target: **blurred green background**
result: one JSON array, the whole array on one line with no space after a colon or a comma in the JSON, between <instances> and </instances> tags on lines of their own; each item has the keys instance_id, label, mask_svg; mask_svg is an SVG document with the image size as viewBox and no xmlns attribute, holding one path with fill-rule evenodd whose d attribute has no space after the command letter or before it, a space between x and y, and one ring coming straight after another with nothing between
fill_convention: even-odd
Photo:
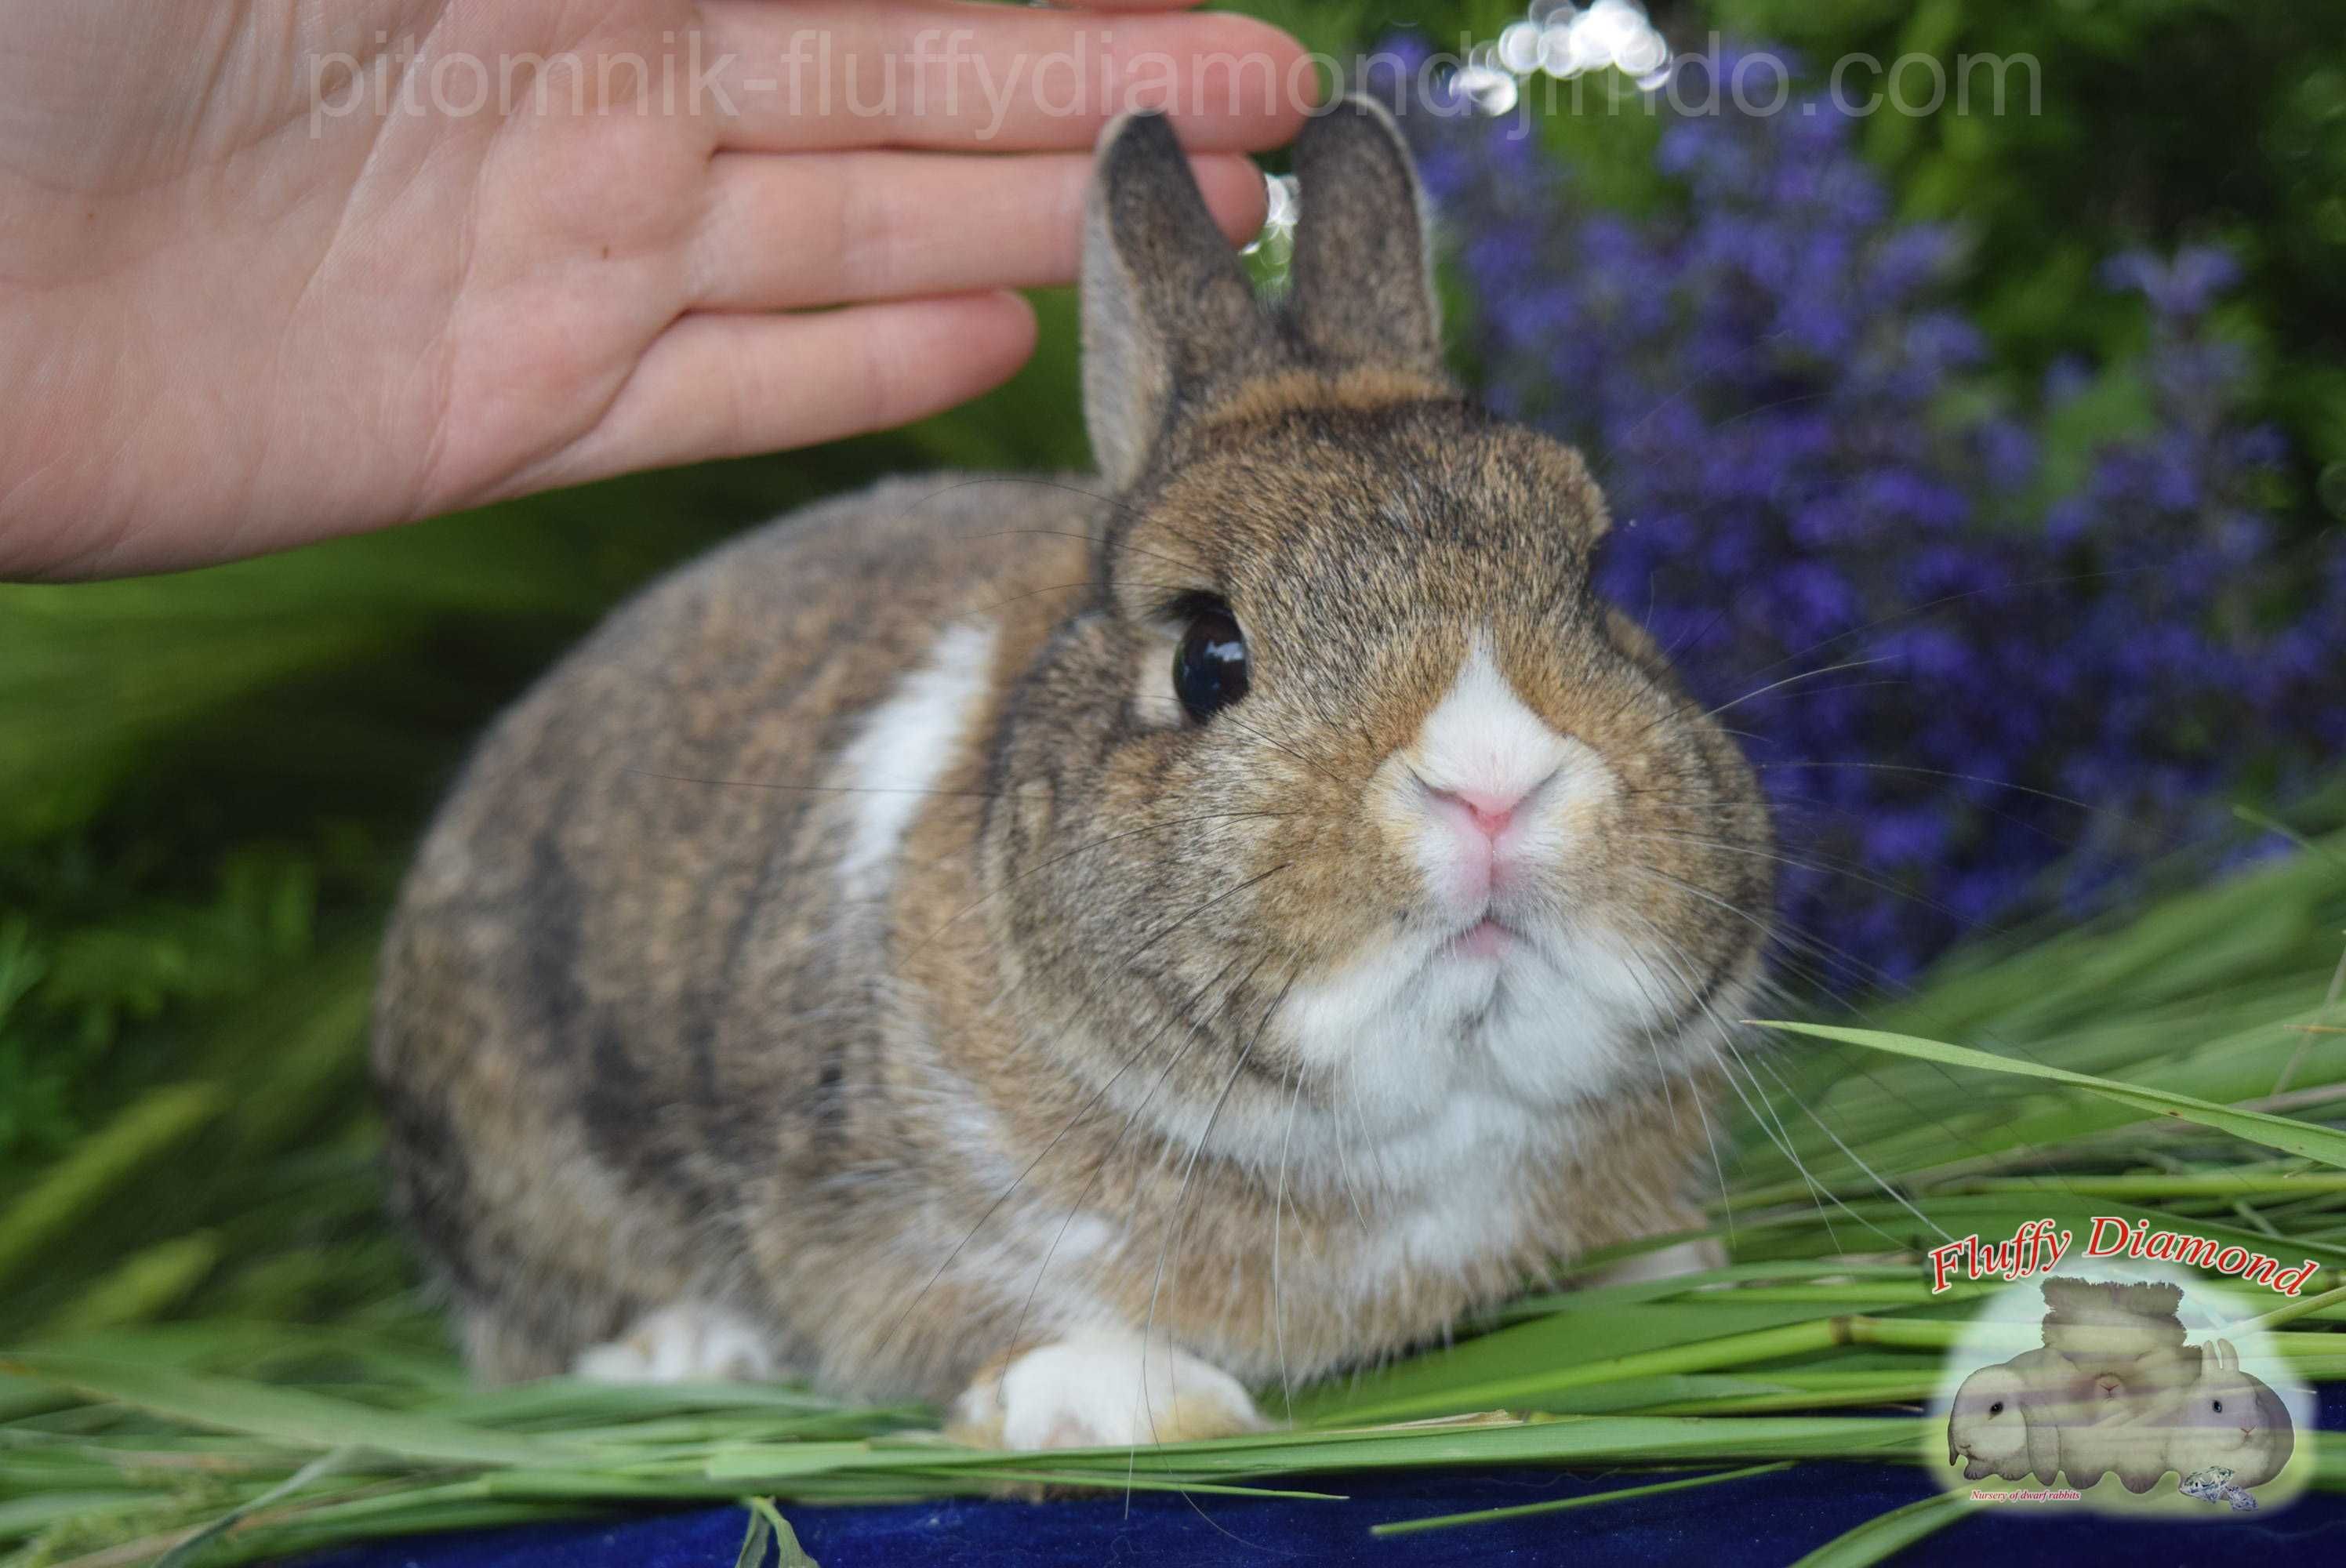
<instances>
[{"instance_id":1,"label":"blurred green background","mask_svg":"<svg viewBox=\"0 0 2346 1568\"><path fill-rule=\"evenodd\" d=\"M470 738L492 713L631 586L733 529L897 469L1082 466L1071 299L1043 297L1043 350L1010 385L973 405L908 430L811 452L624 480L212 571L96 585L0 588L0 1343L44 1331L194 1313L330 1317L382 1310L411 1276L379 1219L361 1047L378 922L416 833ZM2346 515L2346 34L2334 0L2242 5L2206 0L1715 0L1652 7L1674 43L1698 50L1710 29L1790 45L1812 63L1850 51L2035 54L2045 84L2041 115L1874 118L1863 142L1907 215L1959 220L1973 246L1962 292L2006 374L2030 378L2064 353L2122 361L2141 316L2093 282L2096 260L2136 243L2221 240L2248 269L2219 324L2254 354L2260 407L2292 445L2280 518L2310 537ZM1494 36L1515 7L1285 2L1244 5L1336 56L1406 26L1443 47ZM1546 121L1542 132L1603 199L1630 207L1651 198L1651 122L1603 113Z\"/></svg>"}]
</instances>

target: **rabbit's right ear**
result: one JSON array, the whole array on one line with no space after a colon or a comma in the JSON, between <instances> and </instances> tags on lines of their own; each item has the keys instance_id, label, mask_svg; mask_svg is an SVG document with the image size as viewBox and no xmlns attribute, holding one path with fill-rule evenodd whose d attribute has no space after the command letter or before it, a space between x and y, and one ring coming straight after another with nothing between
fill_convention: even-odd
<instances>
[{"instance_id":1,"label":"rabbit's right ear","mask_svg":"<svg viewBox=\"0 0 2346 1568\"><path fill-rule=\"evenodd\" d=\"M1101 137L1087 206L1081 281L1083 379L1086 423L1097 464L1109 483L1120 490L1138 478L1157 442L1189 397L1261 344L1266 326L1246 272L1209 212L1185 156L1162 115L1136 111L1114 120Z\"/></svg>"},{"instance_id":2,"label":"rabbit's right ear","mask_svg":"<svg viewBox=\"0 0 2346 1568\"><path fill-rule=\"evenodd\" d=\"M1407 141L1388 112L1369 97L1354 95L1316 114L1298 137L1293 158L1300 186L1292 267L1292 319L1302 339L1328 362L1402 370L1440 382L1447 381L1439 308L1433 287L1429 217Z\"/></svg>"}]
</instances>

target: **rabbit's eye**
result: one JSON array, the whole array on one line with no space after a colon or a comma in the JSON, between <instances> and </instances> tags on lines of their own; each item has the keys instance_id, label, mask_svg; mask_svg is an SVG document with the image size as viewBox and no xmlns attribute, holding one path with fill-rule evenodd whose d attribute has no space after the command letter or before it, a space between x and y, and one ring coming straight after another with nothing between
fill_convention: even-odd
<instances>
[{"instance_id":1,"label":"rabbit's eye","mask_svg":"<svg viewBox=\"0 0 2346 1568\"><path fill-rule=\"evenodd\" d=\"M1172 674L1175 694L1191 718L1200 723L1246 696L1250 685L1248 650L1242 632L1227 608L1217 606L1201 609L1191 619L1177 648Z\"/></svg>"},{"instance_id":2,"label":"rabbit's eye","mask_svg":"<svg viewBox=\"0 0 2346 1568\"><path fill-rule=\"evenodd\" d=\"M1989 1414L1993 1416L2001 1414L2004 1408L2004 1401L1999 1400L1992 1403L1989 1409Z\"/></svg>"},{"instance_id":3,"label":"rabbit's eye","mask_svg":"<svg viewBox=\"0 0 2346 1568\"><path fill-rule=\"evenodd\" d=\"M2213 1401L2213 1412L2220 1415L2223 1411L2224 1408L2222 1400L2218 1399Z\"/></svg>"}]
</instances>

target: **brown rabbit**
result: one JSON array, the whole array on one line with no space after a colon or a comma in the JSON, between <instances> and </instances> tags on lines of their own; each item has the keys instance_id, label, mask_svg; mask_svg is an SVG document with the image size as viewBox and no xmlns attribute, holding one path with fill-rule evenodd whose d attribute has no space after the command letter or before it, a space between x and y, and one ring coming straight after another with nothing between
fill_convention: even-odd
<instances>
[{"instance_id":1,"label":"brown rabbit","mask_svg":"<svg viewBox=\"0 0 2346 1568\"><path fill-rule=\"evenodd\" d=\"M1303 201L1290 298L1259 304L1161 118L1128 116L1103 137L1084 256L1085 394L1102 477L903 479L774 524L688 567L628 605L495 727L424 844L387 942L375 1041L399 1207L452 1291L472 1362L485 1378L789 1376L850 1396L951 1401L961 1431L1014 1447L1131 1442L1259 1425L1248 1391L1393 1354L1587 1247L1692 1224L1705 1088L1758 971L1770 900L1770 830L1748 766L1637 627L1590 592L1604 504L1576 453L1480 412L1445 377L1414 172L1389 119L1356 100L1312 122L1295 148Z\"/></svg>"}]
</instances>

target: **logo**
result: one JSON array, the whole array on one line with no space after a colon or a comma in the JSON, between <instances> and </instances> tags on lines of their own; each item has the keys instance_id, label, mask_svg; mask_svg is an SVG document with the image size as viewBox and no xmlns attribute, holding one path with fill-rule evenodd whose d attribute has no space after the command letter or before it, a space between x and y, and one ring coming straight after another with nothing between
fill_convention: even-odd
<instances>
[{"instance_id":1,"label":"logo","mask_svg":"<svg viewBox=\"0 0 2346 1568\"><path fill-rule=\"evenodd\" d=\"M2297 1424L2310 1404L2252 1322L2214 1310L2211 1292L2163 1280L2096 1278L2058 1274L2001 1292L1956 1350L1948 1370L1959 1381L1943 1400L1945 1480L1984 1502L2079 1502L2133 1509L2154 1505L2194 1512L2218 1508L2244 1512L2295 1494L2311 1461L2296 1441Z\"/></svg>"}]
</instances>

